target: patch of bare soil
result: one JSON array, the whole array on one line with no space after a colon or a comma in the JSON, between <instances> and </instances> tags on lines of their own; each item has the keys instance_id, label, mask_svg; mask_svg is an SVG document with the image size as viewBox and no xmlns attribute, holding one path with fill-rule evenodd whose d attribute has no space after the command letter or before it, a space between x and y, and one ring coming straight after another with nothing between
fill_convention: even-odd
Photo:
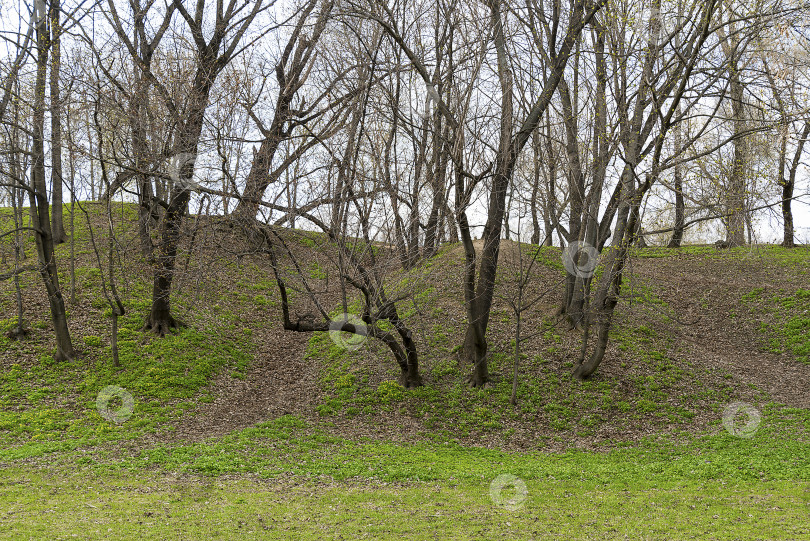
<instances>
[{"instance_id":1,"label":"patch of bare soil","mask_svg":"<svg viewBox=\"0 0 810 541\"><path fill-rule=\"evenodd\" d=\"M202 403L194 410L190 411L173 431L165 433L162 439L169 442L194 442L225 435L236 430L240 430L283 415L311 409L319 393L316 366L303 360L308 336L283 330L276 320L254 333L255 348L253 358L244 379L233 378L228 371L221 372L212 382L209 388L213 398L212 402Z\"/></svg>"},{"instance_id":2,"label":"patch of bare soil","mask_svg":"<svg viewBox=\"0 0 810 541\"><path fill-rule=\"evenodd\" d=\"M262 252L261 240L256 236L246 237L241 230L215 226L216 232L209 238L209 243L199 246L197 256L205 260L221 258L223 254L236 253L239 267L244 269L243 278L235 280L231 271L211 270L217 266L211 265L206 281L209 288L213 285L220 295L215 299L220 308L239 315L240 326L251 330L251 359L243 377L233 377L230 370L224 370L214 378L207 389L214 400L200 403L197 408L186 413L173 429L144 437L140 443L165 442L196 442L225 435L285 415L294 413L306 417L312 417L321 393L318 383L318 364L304 359L307 343L312 334L284 331L281 310L277 302L252 306L240 303L234 293L243 293L251 297L258 291L244 288L244 284L263 278L270 287L262 293L269 299L278 300L278 291L275 287L269 256ZM318 254L297 242L290 242L289 247L303 268L312 263ZM301 307L295 302L291 308L294 319L298 308L314 312L314 307L306 301ZM324 296L331 303L337 300L331 291ZM293 237L293 233L283 232L284 236Z\"/></svg>"},{"instance_id":3,"label":"patch of bare soil","mask_svg":"<svg viewBox=\"0 0 810 541\"><path fill-rule=\"evenodd\" d=\"M781 289L792 291L807 285L806 276L792 271L781 264L752 255L747 256L732 252L723 252L711 257L686 255L663 260L651 259L639 259L635 261L635 269L644 280L656 285L657 294L676 311L677 321L664 330L672 336L682 341L692 351L695 362L710 368L721 367L729 371L736 380L746 384L753 384L770 394L777 401L793 407L810 408L810 365L798 362L788 354L779 355L763 351L763 335L759 328L759 320L742 301L743 296L758 288L764 288L766 294Z\"/></svg>"}]
</instances>

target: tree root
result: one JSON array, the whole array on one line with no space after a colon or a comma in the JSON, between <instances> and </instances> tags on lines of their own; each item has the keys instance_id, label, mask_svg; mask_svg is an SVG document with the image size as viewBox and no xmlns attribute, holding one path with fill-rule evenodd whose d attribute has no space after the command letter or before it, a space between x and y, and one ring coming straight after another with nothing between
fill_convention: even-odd
<instances>
[{"instance_id":1,"label":"tree root","mask_svg":"<svg viewBox=\"0 0 810 541\"><path fill-rule=\"evenodd\" d=\"M424 385L421 375L418 374L414 377L410 377L406 372L402 372L400 376L399 381L400 385L406 389L416 388Z\"/></svg>"},{"instance_id":2,"label":"tree root","mask_svg":"<svg viewBox=\"0 0 810 541\"><path fill-rule=\"evenodd\" d=\"M29 331L20 325L17 325L5 333L4 332L5 336L12 340L20 340L25 338L29 333Z\"/></svg>"},{"instance_id":3,"label":"tree root","mask_svg":"<svg viewBox=\"0 0 810 541\"><path fill-rule=\"evenodd\" d=\"M155 321L151 314L147 317L142 330L145 331L150 331L158 336L163 337L173 329L179 329L186 326L183 322L177 320L170 315L165 318L161 318Z\"/></svg>"}]
</instances>

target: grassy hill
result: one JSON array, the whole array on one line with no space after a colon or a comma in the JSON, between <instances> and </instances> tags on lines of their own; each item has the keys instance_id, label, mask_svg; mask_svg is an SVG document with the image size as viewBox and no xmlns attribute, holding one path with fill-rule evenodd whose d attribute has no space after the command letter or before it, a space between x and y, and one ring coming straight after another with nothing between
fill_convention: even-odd
<instances>
[{"instance_id":1,"label":"grassy hill","mask_svg":"<svg viewBox=\"0 0 810 541\"><path fill-rule=\"evenodd\" d=\"M151 299L151 268L138 254L133 206L116 206L116 280L127 310L119 334L121 367L111 366L110 311L102 293L102 272L93 246L107 247L101 206L89 202L75 217L75 303L68 302L70 330L79 355L71 362L55 363L46 296L38 274L25 275L21 282L29 336L19 341L0 335L0 496L6 503L0 536L127 538L145 532L154 537L227 538L250 532L263 538L591 538L802 538L810 531L810 250L760 246L718 251L712 247L648 248L634 252L605 362L593 379L580 383L569 376L582 338L555 315L563 272L559 249L504 243L498 291L489 331L493 385L473 390L464 381L471 368L458 361L465 320L459 276L464 263L461 247L447 245L432 259L406 273L394 265L383 275L389 291L408 293L399 310L416 337L425 386L406 390L395 383L399 370L389 350L370 338L357 349L345 349L327 333L299 334L282 330L279 296L267 254L252 252L242 233L215 219L189 219L173 295L174 313L186 326L162 339L141 330ZM333 251L321 234L281 231L312 286L335 314L344 311L336 285ZM550 292L524 316L524 335L516 406L511 405L515 319L506 299L513 291L518 264L536 256L531 293ZM123 387L133 398L134 408L124 423L109 422L95 406L99 393L107 386ZM761 418L751 438L732 435L723 425L724 410L737 401L755 407ZM0 282L0 331L6 332L17 321L13 281ZM62 289L70 300L69 243L58 247ZM304 294L293 293L293 310L311 310ZM4 270L14 263L10 243L3 243ZM515 476L499 494L498 474ZM2 211L0 229L10 230L9 211ZM389 257L385 246L374 246L379 258ZM29 240L27 263L36 257Z\"/></svg>"}]
</instances>

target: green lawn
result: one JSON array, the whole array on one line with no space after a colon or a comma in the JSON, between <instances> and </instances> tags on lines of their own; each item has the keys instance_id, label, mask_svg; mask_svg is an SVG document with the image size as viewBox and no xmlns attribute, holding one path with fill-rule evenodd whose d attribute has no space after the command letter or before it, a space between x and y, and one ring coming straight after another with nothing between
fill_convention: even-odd
<instances>
[{"instance_id":1,"label":"green lawn","mask_svg":"<svg viewBox=\"0 0 810 541\"><path fill-rule=\"evenodd\" d=\"M810 537L810 483L789 481L660 481L640 479L635 482L558 480L526 480L526 500L511 510L494 504L487 482L418 482L391 484L375 481L318 484L287 479L267 481L193 478L141 472L138 476L119 474L98 475L91 472L55 473L47 469L5 469L0 476L4 502L0 517L0 538L83 539L224 539L247 538L278 539L625 539L798 539Z\"/></svg>"},{"instance_id":2,"label":"green lawn","mask_svg":"<svg viewBox=\"0 0 810 541\"><path fill-rule=\"evenodd\" d=\"M0 539L41 538L129 539L140 537L163 539L230 539L238 537L277 539L627 539L800 539L810 537L810 412L771 404L764 408L761 425L751 439L732 436L721 427L701 437L651 438L632 445L624 444L605 452L575 450L560 454L507 452L449 444L399 444L368 439L352 440L328 435L323 428L291 415L199 444L151 447L127 456L110 443L103 447L45 456L33 464L8 463L0 475ZM492 484L503 473L518 481L505 484L499 493Z\"/></svg>"}]
</instances>

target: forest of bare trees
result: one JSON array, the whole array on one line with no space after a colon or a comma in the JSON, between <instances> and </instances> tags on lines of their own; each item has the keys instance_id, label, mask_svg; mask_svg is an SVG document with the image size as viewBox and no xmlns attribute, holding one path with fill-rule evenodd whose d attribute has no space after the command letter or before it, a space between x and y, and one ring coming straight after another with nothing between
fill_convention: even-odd
<instances>
[{"instance_id":1,"label":"forest of bare trees","mask_svg":"<svg viewBox=\"0 0 810 541\"><path fill-rule=\"evenodd\" d=\"M789 247L810 241L806 141L810 133L810 42L807 25L810 4L777 0L430 0L170 0L93 1L35 0L4 12L0 93L0 203L7 211L1 279L18 281L22 273L38 273L48 297L58 361L74 357L68 314L71 260L56 258L57 245L72 242L72 229L90 200L104 203L110 225L92 241L114 323L125 309L116 287L117 243L110 202L125 201L137 206L137 252L152 268L152 300L143 328L162 336L183 324L172 309L182 246L193 243L200 223L230 228L244 237L246 251L272 262L283 318L265 322L297 333L336 330L368 336L386 345L401 369L404 387L422 386L416 333L402 315L408 296L386 280L393 270L419 270L449 242L462 246L465 264L456 281L466 312L466 338L458 349L474 387L488 384L488 323L499 286L500 251L505 241L560 247L567 272L556 293L560 316L582 335L582 350L572 353L574 377L589 378L603 362L629 259L637 246L711 243L728 248L773 241ZM357 301L359 320L340 317L307 280L285 233L319 231L336 274L344 314ZM34 238L36 254L22 250L25 238ZM16 335L25 334L21 314Z\"/></svg>"}]
</instances>

